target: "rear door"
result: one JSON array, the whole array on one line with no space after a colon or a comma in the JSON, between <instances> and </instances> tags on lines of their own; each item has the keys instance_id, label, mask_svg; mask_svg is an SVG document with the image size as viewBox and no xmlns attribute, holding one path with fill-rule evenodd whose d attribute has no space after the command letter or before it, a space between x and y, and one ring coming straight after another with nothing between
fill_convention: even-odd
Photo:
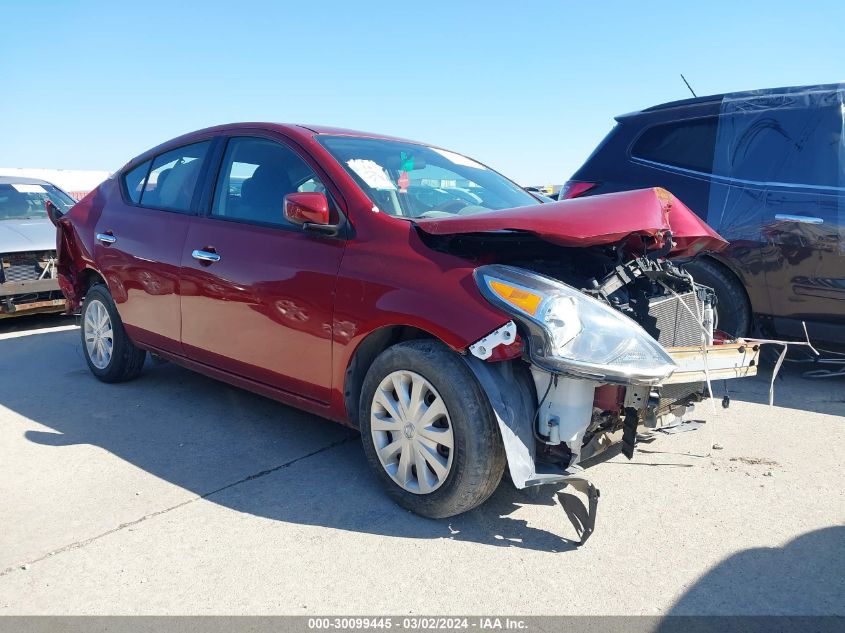
<instances>
[{"instance_id":1,"label":"rear door","mask_svg":"<svg viewBox=\"0 0 845 633\"><path fill-rule=\"evenodd\" d=\"M283 197L295 191L325 191L324 182L304 153L279 139L259 136L239 136L228 139L207 216L192 218L183 250L182 341L186 353L191 359L320 402L328 402L331 387L332 321L336 278L345 244L344 240L307 233L284 220Z\"/></svg>"},{"instance_id":2,"label":"rear door","mask_svg":"<svg viewBox=\"0 0 845 633\"><path fill-rule=\"evenodd\" d=\"M845 253L843 249L845 196L835 191L770 190L767 194L767 221L763 232L772 241L766 264L766 272L774 315L780 319L776 324L777 329L785 334L802 335L800 320L820 322L808 325L809 333L824 340L845 340Z\"/></svg>"},{"instance_id":3,"label":"rear door","mask_svg":"<svg viewBox=\"0 0 845 633\"><path fill-rule=\"evenodd\" d=\"M210 141L200 141L165 152L130 169L114 185L95 228L96 234L94 258L107 283L128 333L136 342L174 353L181 353L181 321L179 285L182 252L196 196L198 180L209 152Z\"/></svg>"},{"instance_id":4,"label":"rear door","mask_svg":"<svg viewBox=\"0 0 845 633\"><path fill-rule=\"evenodd\" d=\"M801 321L806 319L811 335L824 340L845 340L845 262L843 216L845 209L845 145L843 140L842 105L834 93L801 94L801 99L759 97L733 105L727 102L720 126L718 144L724 148L716 154L715 172L726 174L737 193L715 199L716 187L711 194L711 210L724 209L737 227L759 225L763 243L759 264L765 275L776 329L783 334L804 336ZM744 198L752 199L752 205L744 205Z\"/></svg>"}]
</instances>

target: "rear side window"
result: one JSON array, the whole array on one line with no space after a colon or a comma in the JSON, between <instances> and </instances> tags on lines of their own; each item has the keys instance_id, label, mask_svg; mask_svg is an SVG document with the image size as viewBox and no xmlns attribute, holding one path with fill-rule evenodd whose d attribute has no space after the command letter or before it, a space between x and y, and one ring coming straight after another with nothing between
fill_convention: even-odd
<instances>
[{"instance_id":1,"label":"rear side window","mask_svg":"<svg viewBox=\"0 0 845 633\"><path fill-rule=\"evenodd\" d=\"M124 175L123 179L126 190L131 201L136 204L140 203L141 195L150 167L152 161L146 161Z\"/></svg>"},{"instance_id":2,"label":"rear side window","mask_svg":"<svg viewBox=\"0 0 845 633\"><path fill-rule=\"evenodd\" d=\"M692 170L704 173L711 173L718 122L718 117L706 117L698 119L688 120L656 125L647 129L636 141L631 152L631 156L663 164Z\"/></svg>"},{"instance_id":3,"label":"rear side window","mask_svg":"<svg viewBox=\"0 0 845 633\"><path fill-rule=\"evenodd\" d=\"M211 142L205 141L172 150L158 156L153 160L150 172L140 198L141 206L181 212L190 212L191 203L204 159Z\"/></svg>"},{"instance_id":4,"label":"rear side window","mask_svg":"<svg viewBox=\"0 0 845 633\"><path fill-rule=\"evenodd\" d=\"M721 119L713 174L751 182L832 187L841 187L844 179L840 166L840 154L842 150L842 112L840 105L810 108L767 108L724 114Z\"/></svg>"}]
</instances>

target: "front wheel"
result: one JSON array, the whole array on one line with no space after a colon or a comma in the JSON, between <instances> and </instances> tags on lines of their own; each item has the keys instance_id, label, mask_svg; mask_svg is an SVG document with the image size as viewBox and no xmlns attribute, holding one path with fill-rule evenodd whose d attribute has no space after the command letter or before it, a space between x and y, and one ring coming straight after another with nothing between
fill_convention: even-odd
<instances>
[{"instance_id":1,"label":"front wheel","mask_svg":"<svg viewBox=\"0 0 845 633\"><path fill-rule=\"evenodd\" d=\"M365 378L361 396L361 434L367 459L391 497L403 507L423 516L441 518L455 515L469 510L486 500L499 485L506 463L506 459L496 420L485 393L467 365L454 353L435 340L416 340L398 344L386 350L374 361Z\"/></svg>"},{"instance_id":2,"label":"front wheel","mask_svg":"<svg viewBox=\"0 0 845 633\"><path fill-rule=\"evenodd\" d=\"M81 331L84 355L90 370L99 380L109 383L123 382L137 377L141 372L145 358L145 351L135 347L128 337L108 289L101 283L89 289L82 308L82 324Z\"/></svg>"}]
</instances>

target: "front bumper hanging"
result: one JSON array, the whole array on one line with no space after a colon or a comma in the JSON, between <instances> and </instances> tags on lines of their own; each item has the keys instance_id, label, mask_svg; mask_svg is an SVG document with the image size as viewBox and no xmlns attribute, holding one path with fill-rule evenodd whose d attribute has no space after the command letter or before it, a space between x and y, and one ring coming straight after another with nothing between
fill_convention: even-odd
<instances>
[{"instance_id":1,"label":"front bumper hanging","mask_svg":"<svg viewBox=\"0 0 845 633\"><path fill-rule=\"evenodd\" d=\"M587 507L577 496L567 493L565 489L557 493L558 499L566 514L576 531L580 540L578 544L583 545L587 541L594 531L596 518L598 501L600 496L600 491L594 484L584 477L579 475L569 475L564 479L565 483L586 496L588 503Z\"/></svg>"},{"instance_id":2,"label":"front bumper hanging","mask_svg":"<svg viewBox=\"0 0 845 633\"><path fill-rule=\"evenodd\" d=\"M61 295L58 280L54 278L46 278L37 280L21 282L7 282L0 285L0 318L25 314L30 314L42 312L59 312L64 310L66 306L65 300Z\"/></svg>"},{"instance_id":3,"label":"front bumper hanging","mask_svg":"<svg viewBox=\"0 0 845 633\"><path fill-rule=\"evenodd\" d=\"M678 367L672 375L662 381L662 385L704 382L708 380L719 380L755 376L759 360L760 344L750 343L740 339L734 342L704 347L696 346L667 348L666 350Z\"/></svg>"}]
</instances>

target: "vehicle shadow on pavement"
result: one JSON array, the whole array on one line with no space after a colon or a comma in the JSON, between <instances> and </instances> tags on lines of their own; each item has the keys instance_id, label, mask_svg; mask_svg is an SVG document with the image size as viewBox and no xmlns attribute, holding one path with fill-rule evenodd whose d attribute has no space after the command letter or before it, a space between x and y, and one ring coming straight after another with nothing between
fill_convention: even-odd
<instances>
[{"instance_id":1,"label":"vehicle shadow on pavement","mask_svg":"<svg viewBox=\"0 0 845 633\"><path fill-rule=\"evenodd\" d=\"M786 362L782 366L774 383L774 406L833 415L845 416L845 377L807 379L802 377L802 373L818 367L807 363ZM758 375L752 378L729 381L727 386L730 399L758 404L769 404L769 390L774 363L767 360L761 364ZM712 385L714 397L720 401L725 393L725 381L714 381Z\"/></svg>"},{"instance_id":2,"label":"vehicle shadow on pavement","mask_svg":"<svg viewBox=\"0 0 845 633\"><path fill-rule=\"evenodd\" d=\"M845 615L845 526L835 526L809 532L787 543L783 547L747 549L731 556L714 567L697 581L671 608L669 615L693 616L710 615ZM668 630L679 630L669 622Z\"/></svg>"},{"instance_id":3,"label":"vehicle shadow on pavement","mask_svg":"<svg viewBox=\"0 0 845 633\"><path fill-rule=\"evenodd\" d=\"M0 405L50 430L26 430L27 440L57 449L83 444L97 446L159 478L187 490L204 499L235 510L280 521L406 538L449 539L554 552L574 550L576 543L561 536L574 533L560 507L549 509L561 533L532 526L516 515L522 505L557 505L554 489L548 488L519 492L506 480L486 503L472 512L445 520L424 519L401 509L387 497L367 465L355 431L169 364L148 363L139 380L116 385L101 384L88 372L80 347L78 330L48 332L0 341L0 374L15 378L5 383ZM116 486L119 482L107 481L103 486ZM91 495L107 494L93 489Z\"/></svg>"}]
</instances>

